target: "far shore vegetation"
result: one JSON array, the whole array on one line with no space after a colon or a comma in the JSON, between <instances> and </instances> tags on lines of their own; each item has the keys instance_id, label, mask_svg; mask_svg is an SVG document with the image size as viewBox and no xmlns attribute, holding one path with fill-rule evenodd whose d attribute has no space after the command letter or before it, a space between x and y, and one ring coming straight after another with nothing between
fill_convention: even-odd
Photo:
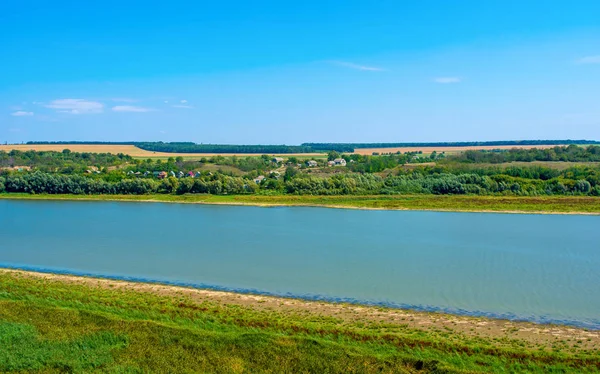
<instances>
[{"instance_id":1,"label":"far shore vegetation","mask_svg":"<svg viewBox=\"0 0 600 374\"><path fill-rule=\"evenodd\" d=\"M507 196L436 195L405 195L393 196L371 195L329 196L295 195L252 195L168 194L125 195L97 195L2 193L0 199L53 200L110 201L181 203L237 205L272 206L307 206L339 208L372 209L405 210L416 210L480 212L531 213L600 214L600 198L583 196L555 196L533 197Z\"/></svg>"},{"instance_id":2,"label":"far shore vegetation","mask_svg":"<svg viewBox=\"0 0 600 374\"><path fill-rule=\"evenodd\" d=\"M0 372L108 372L112 373L187 372L241 373L245 372L388 373L591 373L600 371L599 333L595 331L566 327L380 308L306 301L147 284L0 269Z\"/></svg>"},{"instance_id":3,"label":"far shore vegetation","mask_svg":"<svg viewBox=\"0 0 600 374\"><path fill-rule=\"evenodd\" d=\"M332 149L324 156L207 156L191 160L180 156L164 159L140 159L124 154L73 152L66 148L62 151L0 151L0 194L4 197L59 197L73 199L139 200L270 205L312 205L363 208L398 209L431 209L435 210L599 213L600 209L600 145L571 145L524 149L470 150L453 154L433 151L427 155L419 151L374 154L340 153Z\"/></svg>"}]
</instances>

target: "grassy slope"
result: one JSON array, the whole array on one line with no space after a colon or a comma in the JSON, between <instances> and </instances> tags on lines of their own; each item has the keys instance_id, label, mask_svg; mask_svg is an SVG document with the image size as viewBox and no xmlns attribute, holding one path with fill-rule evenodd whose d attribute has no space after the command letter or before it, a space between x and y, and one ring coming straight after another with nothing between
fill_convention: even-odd
<instances>
[{"instance_id":1,"label":"grassy slope","mask_svg":"<svg viewBox=\"0 0 600 374\"><path fill-rule=\"evenodd\" d=\"M570 196L534 197L492 196L406 195L386 196L382 195L374 196L313 196L279 195L270 196L260 195L249 195L219 196L200 194L194 195L190 194L181 196L173 195L40 195L18 194L0 194L0 198L9 199L47 199L70 200L109 200L196 203L219 204L264 205L325 206L330 207L387 209L428 210L457 211L486 211L536 213L581 213L600 214L600 197Z\"/></svg>"},{"instance_id":2,"label":"grassy slope","mask_svg":"<svg viewBox=\"0 0 600 374\"><path fill-rule=\"evenodd\" d=\"M600 370L600 358L598 350L527 348L524 343L517 340L492 341L481 338L469 338L444 331L424 331L411 329L406 326L359 321L349 322L312 313L292 313L227 304L212 300L199 302L183 296L164 296L124 289L114 289L67 283L59 280L35 279L16 273L0 273L0 371L77 372L101 371L106 372L287 372L435 372L439 373L470 372L594 372Z\"/></svg>"}]
</instances>

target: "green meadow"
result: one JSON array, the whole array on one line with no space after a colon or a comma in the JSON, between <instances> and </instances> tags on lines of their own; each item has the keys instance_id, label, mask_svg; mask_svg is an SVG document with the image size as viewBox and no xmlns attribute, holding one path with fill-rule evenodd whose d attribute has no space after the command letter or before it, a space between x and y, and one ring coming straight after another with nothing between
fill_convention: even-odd
<instances>
[{"instance_id":1,"label":"green meadow","mask_svg":"<svg viewBox=\"0 0 600 374\"><path fill-rule=\"evenodd\" d=\"M600 198L587 196L538 196L534 197L516 196L442 195L419 194L411 195L343 195L325 196L303 195L284 195L280 194L268 195L255 194L251 195L226 195L192 194L176 195L170 194L126 195L79 195L67 194L61 195L13 193L6 194L0 194L0 198L9 199L28 199L75 200L140 201L184 203L229 204L271 206L316 206L346 208L414 210L455 211L479 211L525 213L567 213L600 214Z\"/></svg>"},{"instance_id":2,"label":"green meadow","mask_svg":"<svg viewBox=\"0 0 600 374\"><path fill-rule=\"evenodd\" d=\"M212 372L221 373L291 372L300 373L473 373L487 372L572 373L598 372L600 368L600 353L597 348L584 348L578 345L532 345L518 339L470 337L444 329L417 330L400 323L386 323L360 318L349 320L307 311L294 312L241 305L208 298L201 300L193 299L184 293L167 295L108 285L103 286L66 281L60 277L47 279L16 272L0 272L0 372L28 372L45 373L78 372L139 373L147 372L182 373Z\"/></svg>"}]
</instances>

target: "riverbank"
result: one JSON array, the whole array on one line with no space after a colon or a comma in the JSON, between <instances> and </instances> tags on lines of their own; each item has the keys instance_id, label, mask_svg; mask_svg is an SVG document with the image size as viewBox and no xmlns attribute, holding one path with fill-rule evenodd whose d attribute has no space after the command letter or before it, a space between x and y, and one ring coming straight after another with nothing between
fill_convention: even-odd
<instances>
[{"instance_id":1,"label":"riverbank","mask_svg":"<svg viewBox=\"0 0 600 374\"><path fill-rule=\"evenodd\" d=\"M600 332L568 327L362 306L316 302L160 285L2 269L0 273L0 340L7 348L0 351L0 371L63 369L77 371L176 371L241 372L274 371L283 372L444 372L592 372L600 370Z\"/></svg>"},{"instance_id":2,"label":"riverbank","mask_svg":"<svg viewBox=\"0 0 600 374\"><path fill-rule=\"evenodd\" d=\"M0 193L0 199L57 200L123 201L183 203L241 205L266 206L314 206L334 208L361 209L414 210L473 212L552 214L600 214L600 197L578 196L545 196L541 197L454 195L366 195L324 196L300 195L219 195L197 194L174 195L166 194L142 195L41 195Z\"/></svg>"}]
</instances>

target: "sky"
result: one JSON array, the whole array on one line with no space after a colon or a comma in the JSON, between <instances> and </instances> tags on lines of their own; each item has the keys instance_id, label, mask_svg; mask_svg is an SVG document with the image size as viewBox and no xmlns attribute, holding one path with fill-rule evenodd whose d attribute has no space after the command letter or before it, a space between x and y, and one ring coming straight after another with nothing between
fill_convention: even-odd
<instances>
[{"instance_id":1,"label":"sky","mask_svg":"<svg viewBox=\"0 0 600 374\"><path fill-rule=\"evenodd\" d=\"M596 0L561 0L351 1L151 1L79 1L1 0L0 5L0 143L18 143L28 141L185 141L226 144L299 144L305 142L415 142L538 139L579 139L600 140L600 2Z\"/></svg>"}]
</instances>

